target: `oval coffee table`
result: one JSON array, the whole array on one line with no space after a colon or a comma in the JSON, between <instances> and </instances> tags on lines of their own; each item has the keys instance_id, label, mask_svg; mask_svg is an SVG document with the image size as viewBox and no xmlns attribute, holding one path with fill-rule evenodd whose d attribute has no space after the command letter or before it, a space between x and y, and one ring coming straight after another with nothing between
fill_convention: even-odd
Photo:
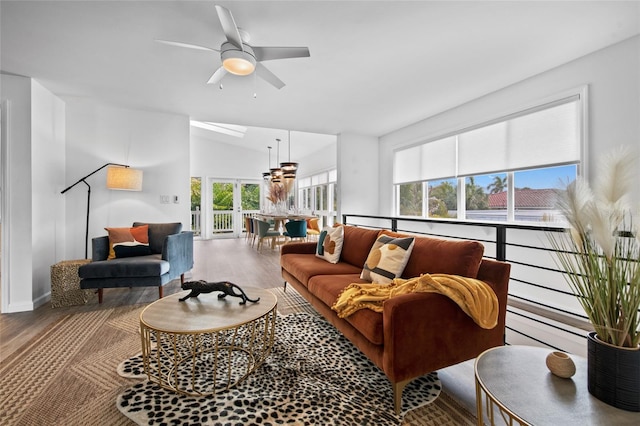
<instances>
[{"instance_id":1,"label":"oval coffee table","mask_svg":"<svg viewBox=\"0 0 640 426\"><path fill-rule=\"evenodd\" d=\"M190 292L184 291L160 299L147 306L140 315L140 323L144 369L150 381L172 391L193 396L210 395L226 390L238 384L262 364L272 349L275 332L277 299L269 290L248 287L243 289L250 299L260 298L259 302L240 305L240 299L235 297L218 298L219 292L201 294L196 298L190 298L183 302L177 300Z\"/></svg>"}]
</instances>

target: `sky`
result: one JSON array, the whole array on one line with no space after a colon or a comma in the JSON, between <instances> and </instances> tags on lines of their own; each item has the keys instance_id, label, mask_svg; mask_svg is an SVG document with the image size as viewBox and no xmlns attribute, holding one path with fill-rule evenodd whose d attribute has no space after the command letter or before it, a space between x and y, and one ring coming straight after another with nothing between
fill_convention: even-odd
<instances>
[{"instance_id":1,"label":"sky","mask_svg":"<svg viewBox=\"0 0 640 426\"><path fill-rule=\"evenodd\" d=\"M527 187L533 189L558 189L564 187L563 182L574 180L576 175L576 165L569 165L567 166L550 167L548 168L515 172L515 184L516 188L520 188ZM480 186L486 189L494 180L494 176L506 177L506 173L491 174L475 176L475 183ZM431 184L436 187L441 181L436 181ZM455 183L455 179L452 179L452 183Z\"/></svg>"}]
</instances>

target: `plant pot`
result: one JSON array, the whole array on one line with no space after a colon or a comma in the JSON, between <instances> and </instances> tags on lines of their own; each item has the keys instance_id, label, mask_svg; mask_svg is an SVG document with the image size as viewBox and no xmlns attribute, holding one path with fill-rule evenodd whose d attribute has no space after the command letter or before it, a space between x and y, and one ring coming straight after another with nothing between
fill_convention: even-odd
<instances>
[{"instance_id":1,"label":"plant pot","mask_svg":"<svg viewBox=\"0 0 640 426\"><path fill-rule=\"evenodd\" d=\"M588 334L588 390L593 396L602 401L617 408L636 412L640 411L640 349L635 349L618 347L602 341L596 336L595 331Z\"/></svg>"}]
</instances>

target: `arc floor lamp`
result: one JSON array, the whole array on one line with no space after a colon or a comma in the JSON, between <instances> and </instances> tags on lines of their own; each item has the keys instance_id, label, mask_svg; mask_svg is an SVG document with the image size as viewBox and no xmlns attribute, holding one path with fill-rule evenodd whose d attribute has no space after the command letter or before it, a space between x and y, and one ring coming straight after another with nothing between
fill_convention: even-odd
<instances>
[{"instance_id":1,"label":"arc floor lamp","mask_svg":"<svg viewBox=\"0 0 640 426\"><path fill-rule=\"evenodd\" d=\"M81 178L76 182L60 192L63 194L82 182L87 186L87 203L86 216L85 239L85 259L88 255L88 234L90 207L91 187L86 179L103 169L107 166L107 180L106 185L108 189L119 190L142 191L142 170L133 169L128 165L113 163L107 163L85 176Z\"/></svg>"}]
</instances>

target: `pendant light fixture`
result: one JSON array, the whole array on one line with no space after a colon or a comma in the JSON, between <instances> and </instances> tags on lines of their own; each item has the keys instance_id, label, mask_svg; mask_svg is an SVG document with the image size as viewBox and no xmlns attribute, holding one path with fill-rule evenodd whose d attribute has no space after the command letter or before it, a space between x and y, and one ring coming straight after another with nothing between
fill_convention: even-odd
<instances>
[{"instance_id":1,"label":"pendant light fixture","mask_svg":"<svg viewBox=\"0 0 640 426\"><path fill-rule=\"evenodd\" d=\"M271 182L276 183L278 183L282 181L283 175L283 171L282 169L278 167L279 168L274 168L270 169L271 177ZM282 141L278 138L276 139L277 143L277 157L276 164L278 164L279 160L279 153L280 141Z\"/></svg>"},{"instance_id":2,"label":"pendant light fixture","mask_svg":"<svg viewBox=\"0 0 640 426\"><path fill-rule=\"evenodd\" d=\"M284 180L285 179L295 179L298 167L298 163L294 162L291 162L291 132L289 129L288 134L288 162L284 162L280 163L280 167L282 170Z\"/></svg>"}]
</instances>

